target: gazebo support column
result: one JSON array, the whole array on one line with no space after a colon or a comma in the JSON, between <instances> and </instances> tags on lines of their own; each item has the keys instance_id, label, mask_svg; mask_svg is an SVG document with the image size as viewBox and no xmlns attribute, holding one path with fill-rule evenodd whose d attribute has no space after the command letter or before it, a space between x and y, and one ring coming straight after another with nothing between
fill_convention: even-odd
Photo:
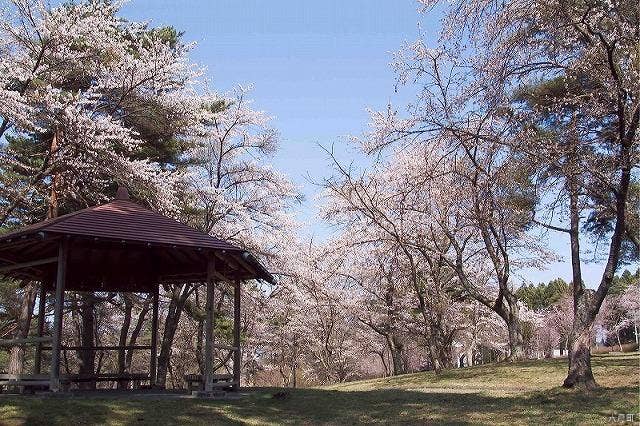
<instances>
[{"instance_id":1,"label":"gazebo support column","mask_svg":"<svg viewBox=\"0 0 640 426\"><path fill-rule=\"evenodd\" d=\"M37 337L42 337L44 332L45 319L46 299L46 283L42 280L40 288L38 308L37 333ZM35 353L34 362L34 374L40 374L42 367L42 351L43 345L41 342L37 344Z\"/></svg>"},{"instance_id":2,"label":"gazebo support column","mask_svg":"<svg viewBox=\"0 0 640 426\"><path fill-rule=\"evenodd\" d=\"M68 249L68 239L64 238L60 241L59 250L55 294L54 317L52 347L51 369L50 376L50 389L55 392L60 391L60 361L61 343L62 321L64 301L64 296L66 273Z\"/></svg>"},{"instance_id":3,"label":"gazebo support column","mask_svg":"<svg viewBox=\"0 0 640 426\"><path fill-rule=\"evenodd\" d=\"M159 301L159 287L157 287L152 295L152 311L151 334L151 347L150 362L149 375L150 385L152 388L156 386L157 376L157 341L158 343L157 335L158 323Z\"/></svg>"},{"instance_id":4,"label":"gazebo support column","mask_svg":"<svg viewBox=\"0 0 640 426\"><path fill-rule=\"evenodd\" d=\"M214 336L213 332L214 322L214 299L215 283L214 279L215 275L215 262L213 258L208 260L207 267L206 298L205 337L204 366L204 392L211 392L213 389L213 365L214 361L213 356L213 344Z\"/></svg>"},{"instance_id":5,"label":"gazebo support column","mask_svg":"<svg viewBox=\"0 0 640 426\"><path fill-rule=\"evenodd\" d=\"M234 348L233 361L233 390L239 390L240 386L241 354L240 336L241 328L240 329L241 318L240 304L241 298L241 281L236 279L234 290L234 315L233 344Z\"/></svg>"}]
</instances>

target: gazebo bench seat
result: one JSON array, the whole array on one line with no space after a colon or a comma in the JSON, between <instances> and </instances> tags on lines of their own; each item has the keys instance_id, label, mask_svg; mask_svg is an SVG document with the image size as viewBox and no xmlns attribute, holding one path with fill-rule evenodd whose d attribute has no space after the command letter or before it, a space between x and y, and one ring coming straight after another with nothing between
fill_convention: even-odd
<instances>
[{"instance_id":1,"label":"gazebo bench seat","mask_svg":"<svg viewBox=\"0 0 640 426\"><path fill-rule=\"evenodd\" d=\"M50 384L49 375L35 374L10 374L2 373L0 376L0 392L6 386L21 386L26 388L35 387L44 387L48 388L49 384Z\"/></svg>"},{"instance_id":2,"label":"gazebo bench seat","mask_svg":"<svg viewBox=\"0 0 640 426\"><path fill-rule=\"evenodd\" d=\"M183 376L186 386L189 391L199 390L203 390L204 386L203 376L199 374L187 374ZM213 377L214 387L228 387L232 386L237 383L233 381L233 374L214 374Z\"/></svg>"},{"instance_id":3,"label":"gazebo bench seat","mask_svg":"<svg viewBox=\"0 0 640 426\"><path fill-rule=\"evenodd\" d=\"M149 381L149 374L143 373L138 374L126 373L121 374L117 373L101 373L99 374L87 374L83 375L77 374L73 374L61 375L60 380L63 382L70 382L77 383L81 382L104 381Z\"/></svg>"}]
</instances>

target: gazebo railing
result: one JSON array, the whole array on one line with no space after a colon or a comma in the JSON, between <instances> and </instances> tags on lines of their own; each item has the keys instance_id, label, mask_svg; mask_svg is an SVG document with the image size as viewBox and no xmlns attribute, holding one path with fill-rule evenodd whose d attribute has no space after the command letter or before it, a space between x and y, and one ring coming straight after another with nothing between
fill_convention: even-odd
<instances>
[{"instance_id":1,"label":"gazebo railing","mask_svg":"<svg viewBox=\"0 0 640 426\"><path fill-rule=\"evenodd\" d=\"M125 372L123 373L105 373L83 374L65 374L61 375L61 381L67 384L71 382L104 381L149 381L151 377L150 373L137 373ZM50 375L37 373L29 374L16 374L0 373L0 388L3 386L49 386L50 382ZM7 339L0 339L0 347L9 347L35 345L42 351L52 351L52 346L44 346L44 344L51 344L53 339L52 336L30 336L25 338ZM152 345L99 345L91 347L67 345L63 345L60 349L64 352L69 351L111 351L134 350L152 350Z\"/></svg>"},{"instance_id":2,"label":"gazebo railing","mask_svg":"<svg viewBox=\"0 0 640 426\"><path fill-rule=\"evenodd\" d=\"M32 344L51 343L53 337L49 336L30 336L25 338L7 339L0 339L0 347L8 347L29 345Z\"/></svg>"}]
</instances>

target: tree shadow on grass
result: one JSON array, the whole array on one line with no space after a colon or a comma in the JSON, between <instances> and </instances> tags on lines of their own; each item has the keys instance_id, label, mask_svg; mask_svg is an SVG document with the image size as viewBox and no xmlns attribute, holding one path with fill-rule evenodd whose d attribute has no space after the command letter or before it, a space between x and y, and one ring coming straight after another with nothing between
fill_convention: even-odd
<instances>
[{"instance_id":1,"label":"tree shadow on grass","mask_svg":"<svg viewBox=\"0 0 640 426\"><path fill-rule=\"evenodd\" d=\"M587 395L561 389L555 389L546 393L534 393L505 397L496 397L475 393L432 392L428 393L406 390L378 390L345 392L310 389L295 391L286 401L269 400L268 406L271 410L261 410L265 406L261 403L233 405L229 410L239 417L262 423L284 423L288 424L311 423L351 424L356 423L475 423L502 422L506 423L557 422L559 418L571 422L606 420L611 413L629 407L624 398L633 393L633 389L606 389Z\"/></svg>"},{"instance_id":2,"label":"tree shadow on grass","mask_svg":"<svg viewBox=\"0 0 640 426\"><path fill-rule=\"evenodd\" d=\"M464 424L471 423L605 423L611 414L632 412L637 389L631 388L602 389L587 394L558 388L545 392L536 392L500 397L474 393L441 392L436 388L427 393L418 391L391 389L363 391L340 391L321 389L293 389L282 399L273 398L273 394L284 390L275 388L249 390L247 397L234 401L222 400L160 398L127 399L127 397L103 399L71 398L40 398L32 397L0 398L0 424L14 425L19 424L123 424L127 425L188 424L289 424L428 423Z\"/></svg>"},{"instance_id":3,"label":"tree shadow on grass","mask_svg":"<svg viewBox=\"0 0 640 426\"><path fill-rule=\"evenodd\" d=\"M605 389L587 394L561 389L556 389L543 393L529 393L516 396L500 397L487 396L479 393L424 392L405 390L381 390L345 392L320 389L302 389L291 391L286 399L275 399L271 396L282 389L263 389L252 391L248 398L235 401L181 400L178 407L161 407L157 405L146 405L143 417L145 424L153 424L160 421L164 424L241 424L246 422L260 424L322 424L403 423L412 424L435 423L459 424L476 423L503 423L516 424L539 423L605 423L611 414L625 412L634 407L628 402L634 390L630 388ZM171 415L159 419L157 413L169 411ZM168 402L162 401L161 406Z\"/></svg>"}]
</instances>

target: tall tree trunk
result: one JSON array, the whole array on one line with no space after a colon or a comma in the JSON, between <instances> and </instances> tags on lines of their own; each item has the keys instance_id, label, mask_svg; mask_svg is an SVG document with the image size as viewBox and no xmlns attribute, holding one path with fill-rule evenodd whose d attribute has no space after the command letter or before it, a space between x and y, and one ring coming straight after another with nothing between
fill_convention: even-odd
<instances>
[{"instance_id":1,"label":"tall tree trunk","mask_svg":"<svg viewBox=\"0 0 640 426\"><path fill-rule=\"evenodd\" d=\"M192 285L188 284L180 286L175 285L171 287L171 298L165 322L162 344L161 345L160 354L158 358L157 385L163 388L166 386L167 375L169 371L170 363L171 349L180 318L187 299L192 290Z\"/></svg>"},{"instance_id":2,"label":"tall tree trunk","mask_svg":"<svg viewBox=\"0 0 640 426\"><path fill-rule=\"evenodd\" d=\"M292 379L291 383L293 388L297 388L297 371L298 365L297 356L298 358L297 351L297 341L294 335L293 344L293 350L291 368Z\"/></svg>"},{"instance_id":3,"label":"tall tree trunk","mask_svg":"<svg viewBox=\"0 0 640 426\"><path fill-rule=\"evenodd\" d=\"M592 326L594 319L589 314L584 298L581 298L574 317L574 323L569 341L569 369L568 374L563 384L564 387L584 386L590 390L597 387L592 371L591 366L590 348L593 339Z\"/></svg>"},{"instance_id":4,"label":"tall tree trunk","mask_svg":"<svg viewBox=\"0 0 640 426\"><path fill-rule=\"evenodd\" d=\"M204 376L204 357L203 353L204 343L204 318L200 317L197 319L196 340L196 346L195 351L199 369L200 374ZM197 309L200 310L201 308L200 303L200 299L199 288L196 288L195 292L195 301Z\"/></svg>"},{"instance_id":5,"label":"tall tree trunk","mask_svg":"<svg viewBox=\"0 0 640 426\"><path fill-rule=\"evenodd\" d=\"M393 375L398 375L407 373L403 354L404 346L402 342L392 333L391 333L386 336L387 345L389 349L392 361L393 369Z\"/></svg>"},{"instance_id":6,"label":"tall tree trunk","mask_svg":"<svg viewBox=\"0 0 640 426\"><path fill-rule=\"evenodd\" d=\"M582 278L581 267L580 240L579 242L580 212L578 188L575 175L569 174L567 181L567 188L569 195L569 204L570 226L569 230L572 272L572 281L574 308L574 322L568 338L568 348L569 372L562 386L571 387L578 385L583 385L589 388L597 387L591 368L590 355L590 349L592 341L592 326L596 316L591 314L589 307L589 296L590 292L586 291ZM575 165L570 156L569 160L573 169Z\"/></svg>"},{"instance_id":7,"label":"tall tree trunk","mask_svg":"<svg viewBox=\"0 0 640 426\"><path fill-rule=\"evenodd\" d=\"M516 296L509 292L505 296L507 303L506 315L505 321L507 325L509 340L509 345L510 353L508 359L511 361L517 361L524 360L526 357L524 346L524 335L520 319L519 308Z\"/></svg>"},{"instance_id":8,"label":"tall tree trunk","mask_svg":"<svg viewBox=\"0 0 640 426\"><path fill-rule=\"evenodd\" d=\"M521 326L519 321L515 320L508 320L507 323L509 339L509 345L510 353L508 357L508 361L515 361L524 360L526 357L524 346L523 335Z\"/></svg>"},{"instance_id":9,"label":"tall tree trunk","mask_svg":"<svg viewBox=\"0 0 640 426\"><path fill-rule=\"evenodd\" d=\"M19 336L24 337L28 336L37 289L36 283L23 281L24 291L18 323ZM15 346L11 350L8 369L11 374L21 374L24 370L25 346ZM58 214L58 202L56 189L57 183L57 178L55 174L52 177L52 184L48 204L47 219L55 218ZM50 146L51 158L54 156L58 148L58 130L55 129ZM5 118L0 126L0 135L6 130L9 120Z\"/></svg>"},{"instance_id":10,"label":"tall tree trunk","mask_svg":"<svg viewBox=\"0 0 640 426\"><path fill-rule=\"evenodd\" d=\"M50 193L48 203L47 219L49 219L58 217L59 209L58 191L59 183L59 174L55 171L55 160L59 146L59 140L62 133L56 128L54 131L50 146L50 160L54 165L52 168L51 183Z\"/></svg>"},{"instance_id":11,"label":"tall tree trunk","mask_svg":"<svg viewBox=\"0 0 640 426\"><path fill-rule=\"evenodd\" d=\"M15 338L24 338L28 337L38 285L34 282L23 281L22 284L24 286L20 312L18 319L18 326ZM9 374L22 374L24 370L25 350L25 345L18 345L11 348L8 369Z\"/></svg>"},{"instance_id":12,"label":"tall tree trunk","mask_svg":"<svg viewBox=\"0 0 640 426\"><path fill-rule=\"evenodd\" d=\"M122 347L127 344L127 339L131 322L132 310L133 306L129 294L123 294L124 304L124 314L123 323L121 327L119 339L119 346L121 347L118 352L118 373L122 374L126 372L126 350ZM125 380L120 380L118 383L118 389L127 389L129 381Z\"/></svg>"},{"instance_id":13,"label":"tall tree trunk","mask_svg":"<svg viewBox=\"0 0 640 426\"><path fill-rule=\"evenodd\" d=\"M95 347L95 314L94 310L96 299L92 293L83 293L80 295L81 301L80 313L81 325L80 346L84 348ZM95 350L78 350L79 362L79 375L91 375L95 374ZM96 381L89 382L80 382L79 389L96 389Z\"/></svg>"}]
</instances>

